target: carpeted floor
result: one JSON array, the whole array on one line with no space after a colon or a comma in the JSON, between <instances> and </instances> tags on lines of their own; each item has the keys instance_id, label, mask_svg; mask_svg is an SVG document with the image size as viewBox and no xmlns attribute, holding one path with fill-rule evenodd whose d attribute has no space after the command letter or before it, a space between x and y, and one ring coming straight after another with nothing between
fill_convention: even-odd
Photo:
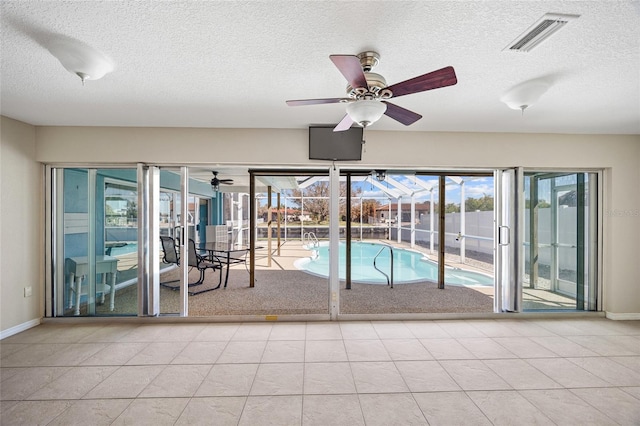
<instances>
[{"instance_id":1,"label":"carpeted floor","mask_svg":"<svg viewBox=\"0 0 640 426\"><path fill-rule=\"evenodd\" d=\"M328 280L295 270L257 270L255 288L249 288L249 275L244 268L231 268L228 287L189 296L189 316L203 317L225 315L275 315L298 314L327 314L329 301ZM450 286L440 291L435 283L418 283L414 284L396 284L392 290L385 285L353 284L351 290L346 290L343 283L340 294L341 312L345 314L406 313L436 313L493 312L493 297L473 288ZM117 291L114 311L109 313L107 304L96 306L97 315L128 315L137 313L137 287L134 285ZM161 314L179 313L179 292L161 286L160 295ZM218 282L218 274L207 271L204 284L190 288L191 292L214 288ZM178 269L161 274L162 282L178 279ZM191 271L190 276L192 283L198 279L198 271Z\"/></svg>"},{"instance_id":2,"label":"carpeted floor","mask_svg":"<svg viewBox=\"0 0 640 426\"><path fill-rule=\"evenodd\" d=\"M297 270L294 265L294 261L309 254L298 242L288 242L276 250L269 264L264 248L256 257L256 281L254 289L249 287L249 274L244 265L235 265L230 269L228 287L189 296L189 316L202 317L229 315L277 315L300 314L328 314L329 299L328 280ZM434 282L398 284L392 289L385 285L363 284L353 284L350 290L344 289L344 283L341 284L340 301L340 313L347 314L429 313L489 313L493 311L493 287L475 287L449 286L439 290ZM575 309L575 300L549 291L525 289L523 293L523 308L528 309ZM116 292L114 312L110 312L107 304L96 306L96 315L137 315L137 285L131 285ZM160 286L160 314L178 314L180 305L179 292ZM493 264L478 261L473 266L458 264L455 256L449 256L447 265L454 266L491 273ZM194 292L211 289L218 285L218 272L207 271L204 283L189 289ZM161 282L178 280L179 271L174 269L162 271ZM190 274L190 282L197 281L199 274L195 269ZM86 305L82 305L80 315L86 315ZM119 271L119 281L123 276L123 271ZM65 315L73 315L73 310L69 310Z\"/></svg>"}]
</instances>

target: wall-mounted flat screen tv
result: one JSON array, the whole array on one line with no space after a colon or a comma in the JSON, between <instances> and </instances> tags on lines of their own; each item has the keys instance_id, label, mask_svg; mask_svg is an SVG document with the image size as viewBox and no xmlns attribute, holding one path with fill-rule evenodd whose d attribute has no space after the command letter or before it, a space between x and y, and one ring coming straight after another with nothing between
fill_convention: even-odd
<instances>
[{"instance_id":1,"label":"wall-mounted flat screen tv","mask_svg":"<svg viewBox=\"0 0 640 426\"><path fill-rule=\"evenodd\" d=\"M309 127L309 160L316 160L343 161L356 161L361 160L363 139L363 128L355 126L346 131L334 132L333 129L336 126L328 126L319 125Z\"/></svg>"}]
</instances>

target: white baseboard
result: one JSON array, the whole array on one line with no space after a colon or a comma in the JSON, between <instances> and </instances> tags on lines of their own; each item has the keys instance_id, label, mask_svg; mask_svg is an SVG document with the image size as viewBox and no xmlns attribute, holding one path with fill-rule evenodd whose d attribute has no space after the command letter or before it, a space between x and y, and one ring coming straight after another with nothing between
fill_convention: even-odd
<instances>
[{"instance_id":1,"label":"white baseboard","mask_svg":"<svg viewBox=\"0 0 640 426\"><path fill-rule=\"evenodd\" d=\"M618 313L606 312L606 318L613 320L640 320L640 313Z\"/></svg>"},{"instance_id":2,"label":"white baseboard","mask_svg":"<svg viewBox=\"0 0 640 426\"><path fill-rule=\"evenodd\" d=\"M18 325L5 330L0 331L0 340L4 339L11 336L19 333L33 327L37 326L41 324L41 319L37 318Z\"/></svg>"}]
</instances>

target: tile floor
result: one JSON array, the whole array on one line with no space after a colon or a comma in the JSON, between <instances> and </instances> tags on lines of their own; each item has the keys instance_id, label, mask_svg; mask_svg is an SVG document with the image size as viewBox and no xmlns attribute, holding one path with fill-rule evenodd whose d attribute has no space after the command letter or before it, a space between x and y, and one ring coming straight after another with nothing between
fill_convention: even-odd
<instances>
[{"instance_id":1,"label":"tile floor","mask_svg":"<svg viewBox=\"0 0 640 426\"><path fill-rule=\"evenodd\" d=\"M640 321L615 321L596 319L450 320L381 322L189 324L102 324L80 325L45 324L1 341L0 424L5 425L299 425L584 425L640 425Z\"/></svg>"}]
</instances>

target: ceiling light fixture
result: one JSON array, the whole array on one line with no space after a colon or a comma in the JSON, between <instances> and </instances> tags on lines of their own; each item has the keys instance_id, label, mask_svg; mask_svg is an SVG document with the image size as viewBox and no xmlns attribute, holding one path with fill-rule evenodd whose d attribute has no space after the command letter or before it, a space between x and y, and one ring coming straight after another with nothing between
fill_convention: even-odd
<instances>
[{"instance_id":1,"label":"ceiling light fixture","mask_svg":"<svg viewBox=\"0 0 640 426\"><path fill-rule=\"evenodd\" d=\"M382 182L385 180L386 176L386 171L384 170L375 170L375 177L377 181Z\"/></svg>"},{"instance_id":2,"label":"ceiling light fixture","mask_svg":"<svg viewBox=\"0 0 640 426\"><path fill-rule=\"evenodd\" d=\"M542 78L530 80L517 85L507 91L500 99L504 103L510 108L517 110L521 110L524 114L524 110L530 107L539 100L542 95L550 88L551 84L549 80Z\"/></svg>"},{"instance_id":3,"label":"ceiling light fixture","mask_svg":"<svg viewBox=\"0 0 640 426\"><path fill-rule=\"evenodd\" d=\"M387 105L381 101L369 99L363 99L347 104L346 111L350 118L356 123L365 128L379 120L386 111Z\"/></svg>"},{"instance_id":4,"label":"ceiling light fixture","mask_svg":"<svg viewBox=\"0 0 640 426\"><path fill-rule=\"evenodd\" d=\"M569 22L580 17L580 15L557 14L553 13L547 13L513 41L503 50L510 51L529 52L562 28Z\"/></svg>"},{"instance_id":5,"label":"ceiling light fixture","mask_svg":"<svg viewBox=\"0 0 640 426\"><path fill-rule=\"evenodd\" d=\"M114 70L114 64L107 56L98 50L78 40L63 36L54 38L47 43L47 48L60 62L68 71L80 77L83 85L86 80L96 80L101 78L108 73Z\"/></svg>"}]
</instances>

